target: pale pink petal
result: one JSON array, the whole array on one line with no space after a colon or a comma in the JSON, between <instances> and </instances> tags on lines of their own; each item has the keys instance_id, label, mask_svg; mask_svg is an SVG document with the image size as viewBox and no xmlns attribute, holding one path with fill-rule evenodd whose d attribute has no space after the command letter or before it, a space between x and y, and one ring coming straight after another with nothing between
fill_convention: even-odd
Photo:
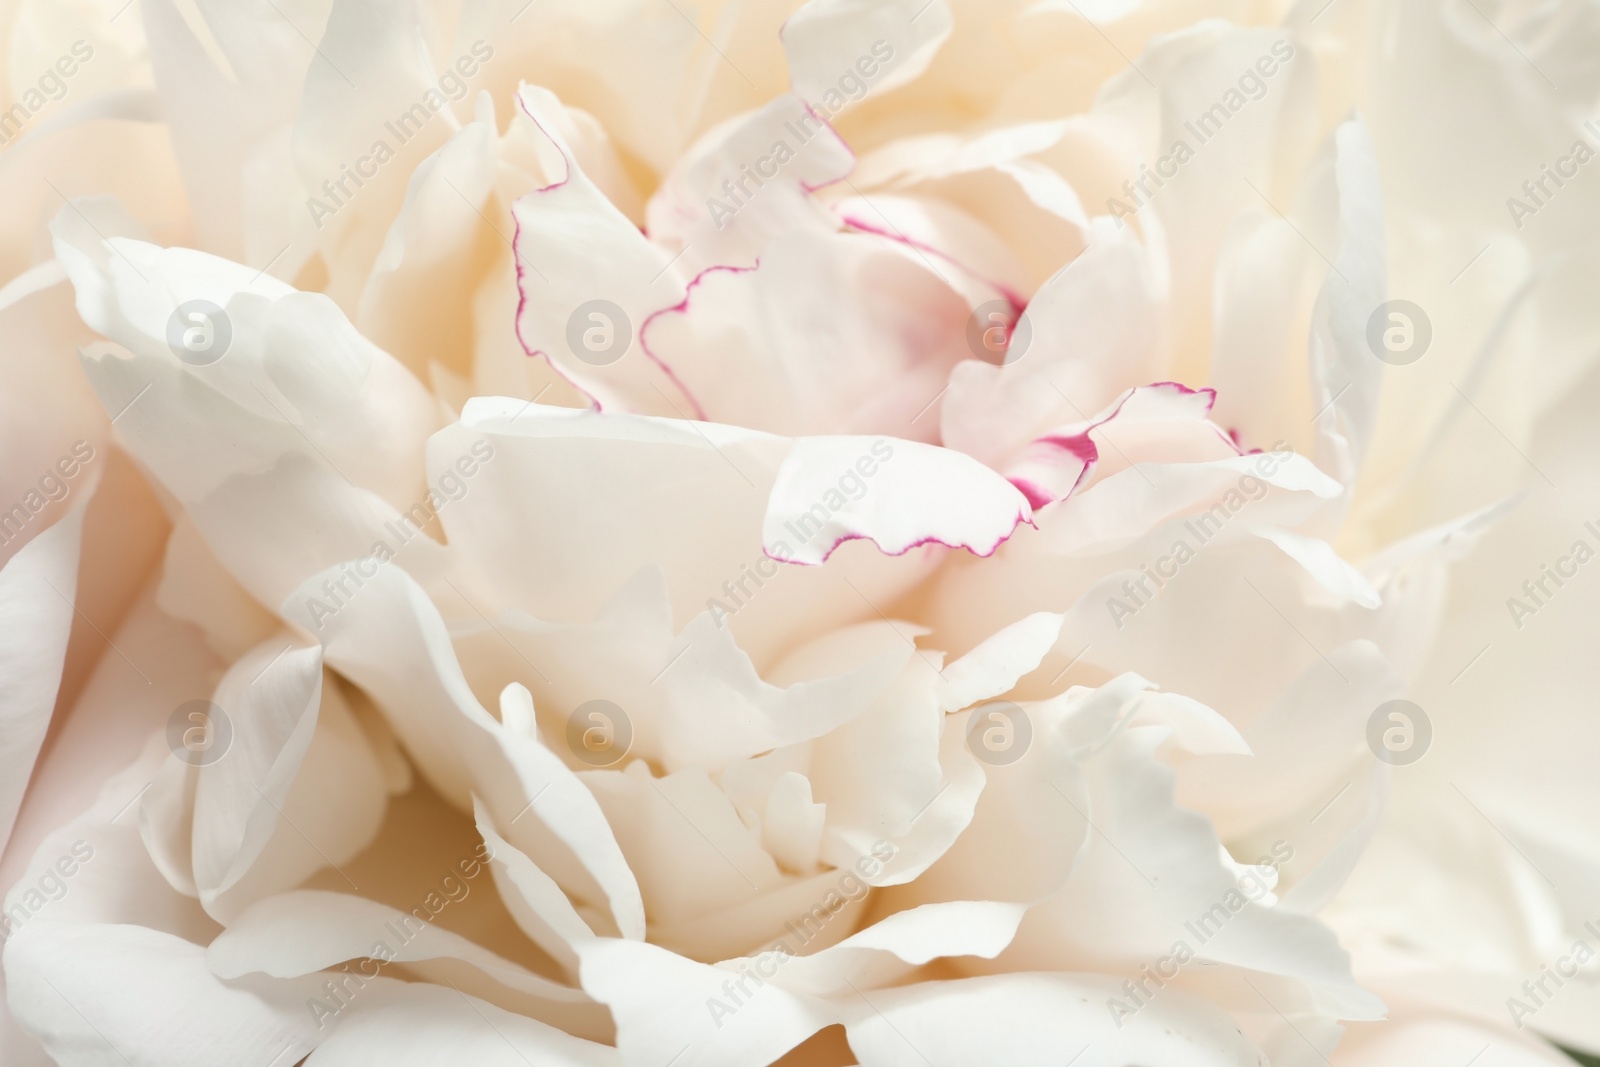
<instances>
[{"instance_id":1,"label":"pale pink petal","mask_svg":"<svg viewBox=\"0 0 1600 1067\"><path fill-rule=\"evenodd\" d=\"M1059 427L1033 441L1006 467L1006 476L1026 492L1036 509L1069 496L1096 477L1102 478L1143 462L1197 462L1239 455L1239 450L1219 427L1207 420L1215 395L1211 390L1193 390L1176 383L1159 383L1132 389L1092 419Z\"/></svg>"},{"instance_id":2,"label":"pale pink petal","mask_svg":"<svg viewBox=\"0 0 1600 1067\"><path fill-rule=\"evenodd\" d=\"M1084 252L1044 283L1028 304L1011 333L1003 366L974 359L957 367L942 406L941 429L944 444L1002 468L1028 441L1067 421L1083 420L1112 402L1122 391L1157 377L1164 284L1150 253L1127 232L1100 226Z\"/></svg>"},{"instance_id":3,"label":"pale pink petal","mask_svg":"<svg viewBox=\"0 0 1600 1067\"><path fill-rule=\"evenodd\" d=\"M965 334L968 304L921 253L873 235L815 231L793 231L763 246L759 263L748 269L711 268L694 279L684 303L652 317L642 329L647 349L670 365L700 403L704 418L790 435L877 432L932 442L938 434L937 403L953 366L971 357Z\"/></svg>"},{"instance_id":4,"label":"pale pink petal","mask_svg":"<svg viewBox=\"0 0 1600 1067\"><path fill-rule=\"evenodd\" d=\"M676 165L648 203L648 229L651 239L684 252L684 266L695 275L710 265L754 266L772 242L793 231L833 232L841 223L811 192L846 177L852 168L854 157L833 129L799 97L784 94L758 110L729 120L708 132Z\"/></svg>"}]
</instances>

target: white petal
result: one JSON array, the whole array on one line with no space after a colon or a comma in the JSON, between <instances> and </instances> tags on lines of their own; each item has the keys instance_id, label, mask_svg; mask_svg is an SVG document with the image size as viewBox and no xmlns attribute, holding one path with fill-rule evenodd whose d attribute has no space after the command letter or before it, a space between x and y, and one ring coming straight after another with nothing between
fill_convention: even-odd
<instances>
[{"instance_id":1,"label":"white petal","mask_svg":"<svg viewBox=\"0 0 1600 1067\"><path fill-rule=\"evenodd\" d=\"M852 1049L867 1067L910 1067L914 1064L954 1067L981 1062L1001 1062L1022 1067L1048 1067L1070 1060L1087 1067L1265 1067L1267 1061L1240 1031L1233 1019L1204 1000L1170 989L1131 1017L1119 1018L1106 1008L1109 1000L1123 995L1118 981L1099 975L1024 973L948 982L928 982L863 995L867 1009L847 1028Z\"/></svg>"},{"instance_id":2,"label":"white petal","mask_svg":"<svg viewBox=\"0 0 1600 1067\"><path fill-rule=\"evenodd\" d=\"M307 1067L364 1067L376 1058L392 1067L430 1067L456 1059L480 1067L527 1067L530 1063L555 1067L620 1067L625 1062L612 1047L575 1037L551 1026L442 985L409 983L392 988L374 989L352 1004L348 1016L329 1028L328 1035L306 1062Z\"/></svg>"},{"instance_id":3,"label":"white petal","mask_svg":"<svg viewBox=\"0 0 1600 1067\"><path fill-rule=\"evenodd\" d=\"M785 459L774 484L763 529L763 548L773 559L819 565L844 541L859 538L869 539L884 553L896 556L927 543L964 548L982 557L992 554L1021 523L1032 521L1032 510L1020 492L989 469L964 454L915 442L851 437L800 439ZM860 493L847 498L844 480L865 464L874 469Z\"/></svg>"},{"instance_id":4,"label":"white petal","mask_svg":"<svg viewBox=\"0 0 1600 1067\"><path fill-rule=\"evenodd\" d=\"M1387 284L1382 203L1382 184L1374 146L1364 123L1354 118L1334 131L1330 177L1334 189L1323 195L1337 199L1337 251L1314 308L1309 349L1313 406L1318 413L1318 461L1346 484L1353 482L1365 456L1374 427L1384 367L1368 345L1367 320L1386 298Z\"/></svg>"},{"instance_id":5,"label":"white petal","mask_svg":"<svg viewBox=\"0 0 1600 1067\"><path fill-rule=\"evenodd\" d=\"M942 407L941 428L944 443L1000 468L1029 440L1065 422L1084 419L1112 402L1121 391L1157 378L1157 322L1161 321L1165 294L1151 255L1127 232L1101 228L1084 252L1044 283L1027 306L1009 339L1005 365L997 366L975 359L957 366Z\"/></svg>"},{"instance_id":6,"label":"white petal","mask_svg":"<svg viewBox=\"0 0 1600 1067\"><path fill-rule=\"evenodd\" d=\"M292 1062L315 1046L319 1035L304 1001L319 992L319 977L224 984L206 966L204 949L172 935L138 926L79 923L45 923L19 931L6 945L5 962L10 1008L20 1023L38 1037L58 1063L75 1066L130 1064L134 1067L213 1067L220 1062L243 1063L279 1055Z\"/></svg>"},{"instance_id":7,"label":"white petal","mask_svg":"<svg viewBox=\"0 0 1600 1067\"><path fill-rule=\"evenodd\" d=\"M887 0L875 3L864 0L810 0L783 25L783 40L795 93L834 112L851 102L838 85L842 76L854 75L874 92L883 92L912 80L924 71L952 29L952 16L946 0Z\"/></svg>"},{"instance_id":8,"label":"white petal","mask_svg":"<svg viewBox=\"0 0 1600 1067\"><path fill-rule=\"evenodd\" d=\"M701 417L790 435L875 432L932 441L938 432L937 404L953 365L972 356L964 337L969 305L924 254L873 234L812 231L791 232L762 246L759 263L741 269L714 267L696 276L683 303L651 317L640 329L648 351L668 364L699 402Z\"/></svg>"},{"instance_id":9,"label":"white petal","mask_svg":"<svg viewBox=\"0 0 1600 1067\"><path fill-rule=\"evenodd\" d=\"M1267 528L1259 531L1259 535L1276 545L1299 564L1326 590L1342 600L1353 602L1365 608L1377 608L1383 603L1379 593L1357 569L1338 555L1337 551L1326 541L1275 528Z\"/></svg>"},{"instance_id":10,"label":"white petal","mask_svg":"<svg viewBox=\"0 0 1600 1067\"><path fill-rule=\"evenodd\" d=\"M821 1028L835 1021L837 1011L825 1002L769 985L758 989L755 996L735 1000L728 991L740 975L729 970L697 963L653 944L606 939L597 942L583 950L582 977L584 989L611 1008L617 1020L617 1047L626 1063L664 1061L691 1048L694 1062L708 1067L747 1067L770 1063Z\"/></svg>"},{"instance_id":11,"label":"white petal","mask_svg":"<svg viewBox=\"0 0 1600 1067\"><path fill-rule=\"evenodd\" d=\"M650 200L648 231L653 239L683 250L687 273L695 274L712 265L752 267L774 240L794 230L828 233L839 229L839 220L812 196L812 191L846 177L855 159L840 137L798 97L785 94L754 112L731 119L704 135L677 164Z\"/></svg>"},{"instance_id":12,"label":"white petal","mask_svg":"<svg viewBox=\"0 0 1600 1067\"><path fill-rule=\"evenodd\" d=\"M566 765L537 739L509 730L480 705L466 682L437 609L413 579L397 568L379 564L377 573L341 608L323 619L301 606L321 586L317 575L281 609L322 638L327 662L368 692L386 714L413 759L448 801L466 809L475 793L483 799L513 841L547 864L565 887L598 904L603 898L618 928L626 936L643 936L644 916L638 890L594 798ZM528 817L513 830L511 823L526 812Z\"/></svg>"},{"instance_id":13,"label":"white petal","mask_svg":"<svg viewBox=\"0 0 1600 1067\"><path fill-rule=\"evenodd\" d=\"M1484 1063L1504 1067L1570 1067L1571 1060L1536 1038L1512 1031L1509 1027L1496 1027L1446 1014L1418 1010L1397 1014L1389 1023L1353 1028L1331 1058L1332 1067L1451 1067L1466 1056L1468 1063L1475 1055Z\"/></svg>"},{"instance_id":14,"label":"white petal","mask_svg":"<svg viewBox=\"0 0 1600 1067\"><path fill-rule=\"evenodd\" d=\"M605 410L689 417L699 410L696 401L679 385L670 368L653 358L641 344L641 328L650 314L681 303L685 290L668 253L648 240L592 183L544 115L560 106L549 93L524 86L517 99L524 115L566 162L553 183L514 202L516 268L521 299L517 317L518 336L529 355L540 355ZM609 301L607 308L588 307L593 301Z\"/></svg>"},{"instance_id":15,"label":"white petal","mask_svg":"<svg viewBox=\"0 0 1600 1067\"><path fill-rule=\"evenodd\" d=\"M554 1026L566 1026L594 1040L605 1033L604 1016L580 990L545 978L435 924L359 896L321 891L297 891L265 898L244 911L207 949L206 958L214 973L231 981L255 972L288 979L330 969L353 959L419 964L437 963L439 971L453 974L451 980L505 1007ZM470 894L472 882L457 880L456 885ZM373 964L358 965L359 973L372 973ZM426 966L417 968L438 982Z\"/></svg>"},{"instance_id":16,"label":"white petal","mask_svg":"<svg viewBox=\"0 0 1600 1067\"><path fill-rule=\"evenodd\" d=\"M57 219L57 252L78 290L78 306L87 321L134 352L129 359L102 350L84 354L84 369L132 453L182 502L219 561L260 601L275 605L311 571L368 553L376 542L395 538L385 525L426 493L420 459L422 441L437 419L436 403L405 369L361 337L324 295L297 292L248 268L186 249L164 249L121 238L102 241L73 215ZM201 298L223 308L233 335L229 346L215 363L187 366L167 346L168 321L181 303ZM421 537L407 558L420 565L437 546Z\"/></svg>"},{"instance_id":17,"label":"white petal","mask_svg":"<svg viewBox=\"0 0 1600 1067\"><path fill-rule=\"evenodd\" d=\"M939 562L933 554L888 559L868 545L844 545L829 571L780 566L762 552L762 516L782 459L795 446L789 440L720 424L581 412L498 398L473 398L459 423L436 435L430 447L430 468L439 472L473 447L493 449L465 495L440 512L450 543L473 574L471 601L486 617L510 606L552 623L593 620L625 579L654 564L666 574L674 624L681 627L709 608L716 611L758 668L817 633L875 614L871 605L889 603ZM843 478L872 456L853 452L831 478ZM610 561L604 569L589 565L598 556ZM554 512L564 516L560 524L546 520Z\"/></svg>"},{"instance_id":18,"label":"white petal","mask_svg":"<svg viewBox=\"0 0 1600 1067\"><path fill-rule=\"evenodd\" d=\"M254 899L295 886L315 872L331 866L341 882L349 881L339 868L371 846L384 821L389 793L378 760L347 704L339 684L323 672L320 648L291 648L286 636L270 640L229 669L213 698L233 724L232 744L220 759L199 768L194 817L194 871L201 898L209 912L225 920Z\"/></svg>"},{"instance_id":19,"label":"white petal","mask_svg":"<svg viewBox=\"0 0 1600 1067\"><path fill-rule=\"evenodd\" d=\"M210 551L194 522L185 515L175 524L168 539L155 602L167 614L201 628L216 654L231 662L280 629L277 620L246 592Z\"/></svg>"},{"instance_id":20,"label":"white petal","mask_svg":"<svg viewBox=\"0 0 1600 1067\"><path fill-rule=\"evenodd\" d=\"M1093 419L1060 427L1033 441L1006 468L1007 477L1026 493L1035 509L1067 497L1091 483L1091 477L1104 478L1142 462L1198 462L1240 455L1240 450L1208 417L1215 395L1211 389L1195 390L1171 382L1133 388Z\"/></svg>"}]
</instances>

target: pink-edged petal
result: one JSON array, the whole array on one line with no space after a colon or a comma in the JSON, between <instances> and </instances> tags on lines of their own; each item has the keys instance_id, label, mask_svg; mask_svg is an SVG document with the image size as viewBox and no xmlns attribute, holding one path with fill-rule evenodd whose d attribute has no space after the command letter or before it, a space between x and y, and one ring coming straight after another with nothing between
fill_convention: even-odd
<instances>
[{"instance_id":1,"label":"pink-edged petal","mask_svg":"<svg viewBox=\"0 0 1600 1067\"><path fill-rule=\"evenodd\" d=\"M875 236L894 243L921 260L974 308L994 300L1004 301L1012 312L1024 306L1029 285L1013 250L985 224L962 208L940 199L875 192L870 196L848 196L831 201L832 209L850 230Z\"/></svg>"},{"instance_id":2,"label":"pink-edged petal","mask_svg":"<svg viewBox=\"0 0 1600 1067\"><path fill-rule=\"evenodd\" d=\"M654 316L641 328L647 350L669 363L700 403L704 418L788 435L879 432L932 442L938 431L937 403L953 366L972 356L964 339L969 306L920 253L874 235L796 231L764 247L760 264L745 270L714 268L697 276L684 303Z\"/></svg>"},{"instance_id":3,"label":"pink-edged petal","mask_svg":"<svg viewBox=\"0 0 1600 1067\"><path fill-rule=\"evenodd\" d=\"M1003 366L974 359L955 368L941 413L942 442L1002 469L1029 440L1111 404L1125 390L1155 377L1165 294L1157 259L1126 231L1097 225L1086 250L1040 286L1010 333Z\"/></svg>"},{"instance_id":4,"label":"pink-edged petal","mask_svg":"<svg viewBox=\"0 0 1600 1067\"><path fill-rule=\"evenodd\" d=\"M787 93L754 112L728 120L703 136L665 179L648 204L648 232L653 240L682 250L686 267L693 273L711 265L753 266L772 242L793 231L833 232L841 222L811 193L848 176L855 158L827 121L798 97Z\"/></svg>"},{"instance_id":5,"label":"pink-edged petal","mask_svg":"<svg viewBox=\"0 0 1600 1067\"><path fill-rule=\"evenodd\" d=\"M841 200L835 207L852 224L876 231L885 226L952 258L956 264L1004 286L1020 307L1039 286L1083 250L1090 236L1090 222L1078 193L1061 172L1033 157L1059 147L1071 121L1014 124L968 137L942 133L897 138L864 156L851 184L864 195ZM973 227L1002 248L997 253L963 229ZM965 220L966 228L949 225L951 212Z\"/></svg>"},{"instance_id":6,"label":"pink-edged petal","mask_svg":"<svg viewBox=\"0 0 1600 1067\"><path fill-rule=\"evenodd\" d=\"M1216 395L1209 389L1194 390L1180 384L1167 382L1133 388L1092 420L1062 426L1032 441L1006 468L1007 477L1022 489L1036 508L1066 498L1090 480L1091 474L1102 477L1142 462L1197 462L1239 455L1239 450L1222 430L1207 419Z\"/></svg>"},{"instance_id":7,"label":"pink-edged petal","mask_svg":"<svg viewBox=\"0 0 1600 1067\"><path fill-rule=\"evenodd\" d=\"M873 614L870 603L889 603L939 563L933 553L890 558L864 544L843 546L828 570L780 566L762 553L763 516L783 457L796 445L789 439L720 424L554 408L503 398L480 397L468 402L460 422L437 435L430 446L430 467L437 477L475 446L480 463L467 492L439 513L473 605L488 618L513 607L546 622L587 622L596 618L628 577L653 564L665 574L674 628L710 609L726 626L760 670L803 640ZM864 448L850 463L873 458ZM599 556L609 561L603 569L589 564Z\"/></svg>"},{"instance_id":8,"label":"pink-edged petal","mask_svg":"<svg viewBox=\"0 0 1600 1067\"><path fill-rule=\"evenodd\" d=\"M520 298L516 321L518 337L529 355L542 357L605 410L689 417L698 407L667 366L655 360L641 344L641 327L651 313L680 303L685 294L669 252L651 242L592 183L558 133L554 112L561 105L549 92L525 85L517 97L523 119L536 125L548 152L560 157L550 168L558 177L552 183L516 200L511 207L517 229L513 241Z\"/></svg>"},{"instance_id":9,"label":"pink-edged petal","mask_svg":"<svg viewBox=\"0 0 1600 1067\"><path fill-rule=\"evenodd\" d=\"M897 556L925 543L964 548L982 557L992 554L1020 524L1032 521L1032 510L1021 491L968 455L917 442L842 436L800 439L783 462L771 494L763 527L763 549L773 559L804 564L821 564L844 540L869 539L884 553Z\"/></svg>"}]
</instances>

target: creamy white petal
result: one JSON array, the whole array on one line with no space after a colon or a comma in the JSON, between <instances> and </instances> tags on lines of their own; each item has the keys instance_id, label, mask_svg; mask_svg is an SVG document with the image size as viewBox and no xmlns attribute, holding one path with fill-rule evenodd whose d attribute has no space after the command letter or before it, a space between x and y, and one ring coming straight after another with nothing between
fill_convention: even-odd
<instances>
[{"instance_id":1,"label":"creamy white petal","mask_svg":"<svg viewBox=\"0 0 1600 1067\"><path fill-rule=\"evenodd\" d=\"M636 885L593 797L568 767L537 739L508 729L483 708L466 683L439 612L414 580L394 566L381 567L338 611L323 619L300 610L300 597L292 597L283 610L312 633L320 633L327 662L368 692L386 714L416 764L448 800L464 810L480 795L513 840L539 857L568 888L598 904L604 900L618 928L627 936L642 936L644 917ZM510 823L526 812L532 816L513 830Z\"/></svg>"},{"instance_id":2,"label":"creamy white petal","mask_svg":"<svg viewBox=\"0 0 1600 1067\"><path fill-rule=\"evenodd\" d=\"M328 970L353 959L374 961L359 965L361 974L376 970L375 964L437 964L476 996L552 1025L580 1032L590 1040L603 1038L608 1028L604 1015L580 990L539 975L460 936L404 912L355 895L317 891L296 891L262 899L242 912L207 948L206 960L216 975L230 981L255 972L286 979ZM417 968L436 982L440 979L426 968Z\"/></svg>"},{"instance_id":3,"label":"creamy white petal","mask_svg":"<svg viewBox=\"0 0 1600 1067\"><path fill-rule=\"evenodd\" d=\"M915 442L840 436L801 439L787 455L776 478L763 527L764 551L777 560L806 564L822 564L844 540L869 539L883 552L895 556L927 543L964 548L979 556L991 555L1023 522L1032 522L1032 510L1020 491L967 455ZM841 474L869 459L880 469L859 494L841 480ZM798 531L808 534L801 545L789 548Z\"/></svg>"},{"instance_id":4,"label":"creamy white petal","mask_svg":"<svg viewBox=\"0 0 1600 1067\"><path fill-rule=\"evenodd\" d=\"M374 990L352 1006L349 1016L330 1028L328 1035L306 1061L307 1067L354 1067L371 1063L375 1054L396 1067L428 1067L458 1057L481 1067L526 1067L530 1062L558 1067L618 1067L625 1062L612 1047L572 1036L558 1029L443 985L419 983Z\"/></svg>"},{"instance_id":5,"label":"creamy white petal","mask_svg":"<svg viewBox=\"0 0 1600 1067\"><path fill-rule=\"evenodd\" d=\"M516 320L519 339L530 356L542 357L604 410L681 416L704 414L671 371L643 346L641 330L648 315L682 302L685 288L668 252L652 243L594 186L545 115L560 105L549 92L524 86L517 101L526 120L536 125L552 150L564 161L551 183L514 202L516 270L521 297Z\"/></svg>"},{"instance_id":6,"label":"creamy white petal","mask_svg":"<svg viewBox=\"0 0 1600 1067\"><path fill-rule=\"evenodd\" d=\"M871 77L871 87L880 92L905 84L923 72L952 30L951 12L945 0L891 0L875 3L864 0L810 0L789 18L783 28L783 42L795 93L836 113L862 94L839 83L842 77L854 76L856 83Z\"/></svg>"},{"instance_id":7,"label":"creamy white petal","mask_svg":"<svg viewBox=\"0 0 1600 1067\"><path fill-rule=\"evenodd\" d=\"M784 94L757 110L727 121L704 135L676 165L652 197L648 207L648 231L652 239L682 251L687 274L696 274L713 265L750 267L765 256L772 241L794 231L825 233L837 230L841 222L812 195L813 191L844 178L852 169L855 157L833 129L798 97Z\"/></svg>"},{"instance_id":8,"label":"creamy white petal","mask_svg":"<svg viewBox=\"0 0 1600 1067\"><path fill-rule=\"evenodd\" d=\"M851 1046L865 1067L911 1067L914 1063L953 1067L976 1062L1004 1062L1022 1067L1044 1067L1072 1059L1089 1067L1118 1067L1134 1063L1156 1067L1264 1067L1268 1063L1228 1015L1200 999L1173 991L1124 1021L1108 1010L1106 1002L1122 994L1119 984L1100 975L1025 973L913 985L861 995L864 1008L848 1029Z\"/></svg>"},{"instance_id":9,"label":"creamy white petal","mask_svg":"<svg viewBox=\"0 0 1600 1067\"><path fill-rule=\"evenodd\" d=\"M5 850L52 715L73 622L73 600L77 592L78 559L87 494L55 525L32 539L0 568L0 854Z\"/></svg>"}]
</instances>

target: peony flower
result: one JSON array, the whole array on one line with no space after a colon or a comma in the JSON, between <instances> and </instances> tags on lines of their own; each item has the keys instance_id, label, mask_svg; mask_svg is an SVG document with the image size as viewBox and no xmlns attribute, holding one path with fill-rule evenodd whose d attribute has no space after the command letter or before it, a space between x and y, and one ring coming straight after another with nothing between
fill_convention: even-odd
<instances>
[{"instance_id":1,"label":"peony flower","mask_svg":"<svg viewBox=\"0 0 1600 1067\"><path fill-rule=\"evenodd\" d=\"M1487 12L1456 4L1177 5L821 0L785 5L320 2L214 5L10 5L0 180L18 190L0 243L6 460L0 467L0 850L6 1064L360 1063L1345 1065L1564 1062L1560 1047L1600 1050L1588 997L1600 921L1587 894L1596 847L1577 812L1589 789L1574 657L1538 657L1534 627L1587 636L1582 568L1600 543L1580 502L1592 341L1584 171L1593 20L1577 10Z\"/></svg>"}]
</instances>

